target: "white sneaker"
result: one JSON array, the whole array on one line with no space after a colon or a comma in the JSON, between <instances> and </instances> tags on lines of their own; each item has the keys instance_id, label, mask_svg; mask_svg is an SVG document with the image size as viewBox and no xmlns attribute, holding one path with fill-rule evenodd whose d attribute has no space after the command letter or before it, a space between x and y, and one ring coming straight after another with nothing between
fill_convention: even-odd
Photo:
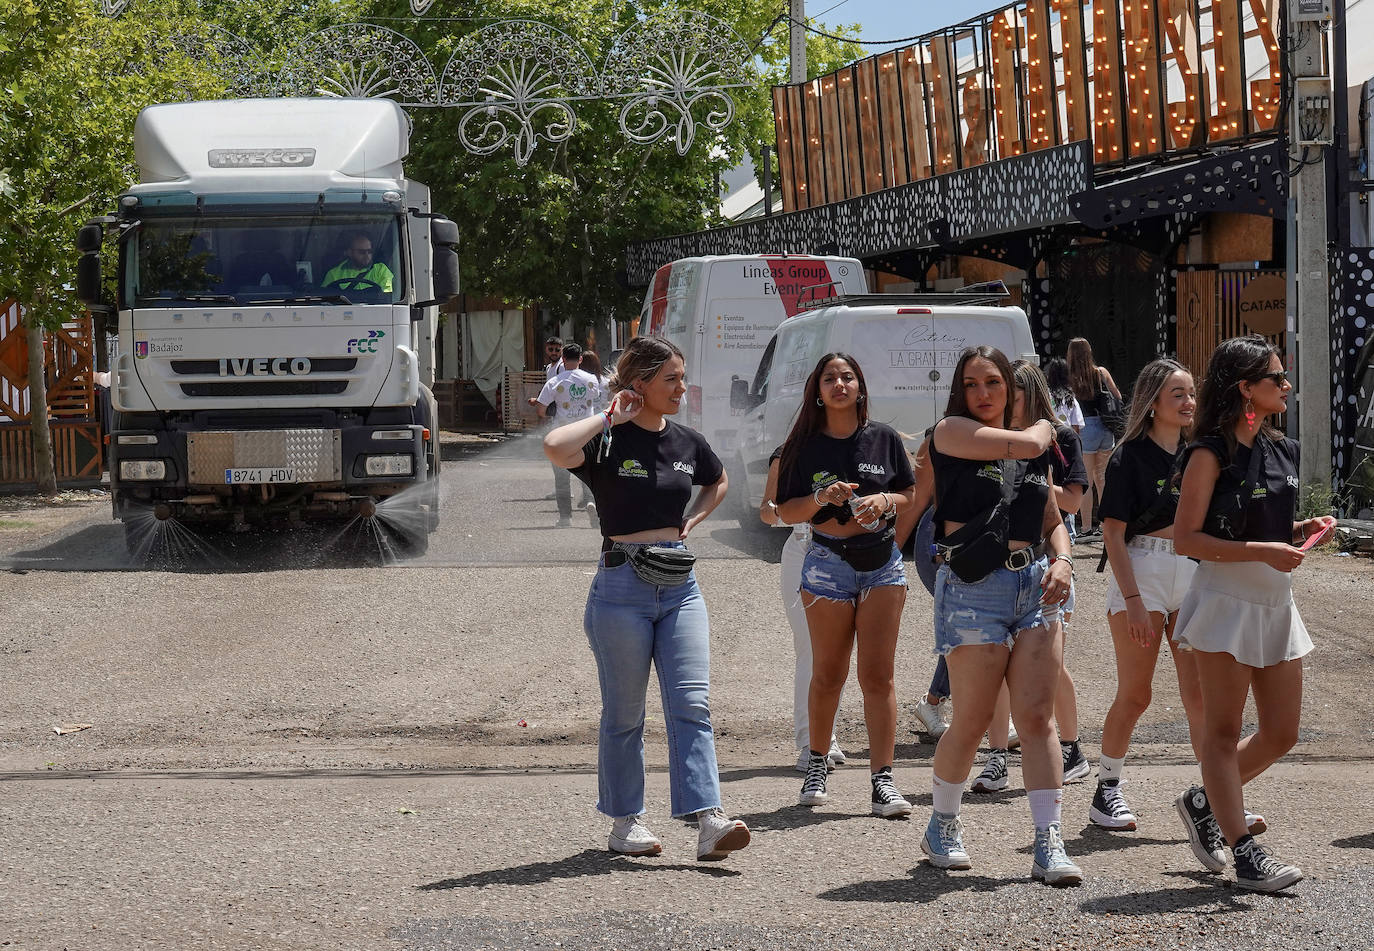
<instances>
[{"instance_id":1,"label":"white sneaker","mask_svg":"<svg viewBox=\"0 0 1374 951\"><path fill-rule=\"evenodd\" d=\"M1007 747L1009 750L1018 748L1021 744L1020 739L1014 724L1009 717L1008 728L1008 742Z\"/></svg>"},{"instance_id":2,"label":"white sneaker","mask_svg":"<svg viewBox=\"0 0 1374 951\"><path fill-rule=\"evenodd\" d=\"M642 822L639 815L614 818L608 841L609 850L622 854L634 856L656 855L661 853L661 843Z\"/></svg>"},{"instance_id":3,"label":"white sneaker","mask_svg":"<svg viewBox=\"0 0 1374 951\"><path fill-rule=\"evenodd\" d=\"M925 732L933 739L938 739L948 728L948 724L944 721L941 710L946 701L942 701L938 704L931 704L923 697L915 708L915 715L922 728L921 732Z\"/></svg>"},{"instance_id":4,"label":"white sneaker","mask_svg":"<svg viewBox=\"0 0 1374 951\"><path fill-rule=\"evenodd\" d=\"M698 860L707 861L724 859L730 852L745 848L750 842L750 833L744 821L729 819L720 808L700 811L697 815L699 830L697 853Z\"/></svg>"},{"instance_id":5,"label":"white sneaker","mask_svg":"<svg viewBox=\"0 0 1374 951\"><path fill-rule=\"evenodd\" d=\"M827 759L831 766L841 766L845 764L847 757L838 744L837 738L832 734L830 746L827 755Z\"/></svg>"},{"instance_id":6,"label":"white sneaker","mask_svg":"<svg viewBox=\"0 0 1374 951\"><path fill-rule=\"evenodd\" d=\"M592 501L587 503L585 510L588 516L591 529L599 529L600 523L596 503Z\"/></svg>"}]
</instances>

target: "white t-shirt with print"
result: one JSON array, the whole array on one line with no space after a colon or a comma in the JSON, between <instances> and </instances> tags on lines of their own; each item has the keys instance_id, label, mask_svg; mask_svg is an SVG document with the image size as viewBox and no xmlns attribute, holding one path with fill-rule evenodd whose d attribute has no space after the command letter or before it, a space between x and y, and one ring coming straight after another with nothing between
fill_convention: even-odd
<instances>
[{"instance_id":1,"label":"white t-shirt with print","mask_svg":"<svg viewBox=\"0 0 1374 951\"><path fill-rule=\"evenodd\" d=\"M1054 399L1054 411L1060 423L1080 429L1086 424L1079 404L1075 397L1070 395L1066 404Z\"/></svg>"},{"instance_id":2,"label":"white t-shirt with print","mask_svg":"<svg viewBox=\"0 0 1374 951\"><path fill-rule=\"evenodd\" d=\"M553 402L557 405L557 418L561 424L591 416L599 410L601 395L601 388L595 376L580 369L564 370L547 381L537 398L538 403L546 406Z\"/></svg>"}]
</instances>

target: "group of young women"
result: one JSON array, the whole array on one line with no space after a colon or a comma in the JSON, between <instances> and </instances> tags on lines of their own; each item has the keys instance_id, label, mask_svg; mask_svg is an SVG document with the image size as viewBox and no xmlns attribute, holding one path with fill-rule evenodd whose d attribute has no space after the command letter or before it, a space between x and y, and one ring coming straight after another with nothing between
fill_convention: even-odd
<instances>
[{"instance_id":1,"label":"group of young women","mask_svg":"<svg viewBox=\"0 0 1374 951\"><path fill-rule=\"evenodd\" d=\"M907 581L899 543L932 497L935 534L934 650L947 664L955 715L936 746L932 777L933 810L919 846L935 867L970 868L960 814L965 781L1005 692L1023 749L1023 772L1034 828L1032 876L1051 884L1077 884L1083 873L1068 857L1060 827L1065 770L1079 773L1073 684L1063 664L1064 630L1073 605L1072 514L1088 481L1071 428L1055 424L1053 401L1039 370L985 346L961 353L944 417L928 432L914 469L900 433L869 417L864 371L847 353L826 353L810 373L794 427L771 464L762 518L799 526L784 552L783 594L798 642L797 734L804 806L828 801L831 768L844 760L832 728L854 650L869 744L872 813L889 819L913 812L892 777L897 710L893 668ZM1303 656L1312 647L1292 600L1291 577L1306 548L1333 527L1328 517L1296 522L1297 448L1267 421L1285 409L1289 387L1277 353L1261 336L1229 339L1214 352L1198 401L1189 372L1171 360L1148 365L1136 382L1125 439L1105 465L1100 513L1109 560L1108 623L1118 659L1118 690L1105 726L1091 821L1110 829L1136 828L1123 793L1123 765L1133 727L1149 703L1152 674L1162 641L1170 645L1203 781L1175 801L1195 854L1211 871L1223 871L1229 849L1240 886L1273 892L1302 877L1254 842L1265 821L1245 811L1241 790L1296 742ZM672 814L698 820L698 858L715 860L749 843L749 829L722 812L708 700L709 640L705 609L684 542L727 492L723 466L700 435L672 421L686 387L682 354L661 338L635 338L615 369L613 401L604 413L554 429L544 440L547 455L590 485L601 513L604 547L584 617L602 691L597 808L612 819L609 848L631 855L657 854L662 846L644 824L643 722L649 667L657 667L666 722ZM1241 717L1247 694L1254 694L1261 727L1241 740Z\"/></svg>"}]
</instances>

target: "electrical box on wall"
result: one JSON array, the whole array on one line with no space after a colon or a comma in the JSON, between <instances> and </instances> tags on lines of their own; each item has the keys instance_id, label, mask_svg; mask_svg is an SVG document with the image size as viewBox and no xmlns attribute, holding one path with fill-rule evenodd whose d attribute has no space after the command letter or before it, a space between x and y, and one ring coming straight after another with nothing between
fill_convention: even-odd
<instances>
[{"instance_id":1,"label":"electrical box on wall","mask_svg":"<svg viewBox=\"0 0 1374 951\"><path fill-rule=\"evenodd\" d=\"M1333 98L1330 77L1299 77L1294 79L1294 88L1292 106L1292 139L1298 146L1332 145L1333 140Z\"/></svg>"},{"instance_id":2,"label":"electrical box on wall","mask_svg":"<svg viewBox=\"0 0 1374 951\"><path fill-rule=\"evenodd\" d=\"M1326 22L1332 20L1332 0L1288 0L1290 22Z\"/></svg>"}]
</instances>

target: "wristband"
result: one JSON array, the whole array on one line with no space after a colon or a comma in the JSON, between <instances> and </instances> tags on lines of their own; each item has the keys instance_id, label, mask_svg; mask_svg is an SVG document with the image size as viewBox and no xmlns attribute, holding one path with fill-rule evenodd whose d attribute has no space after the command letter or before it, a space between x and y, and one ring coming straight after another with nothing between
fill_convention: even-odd
<instances>
[{"instance_id":1,"label":"wristband","mask_svg":"<svg viewBox=\"0 0 1374 951\"><path fill-rule=\"evenodd\" d=\"M1128 596L1124 596L1124 600L1129 600L1135 598L1141 598L1140 594L1136 593Z\"/></svg>"},{"instance_id":2,"label":"wristband","mask_svg":"<svg viewBox=\"0 0 1374 951\"><path fill-rule=\"evenodd\" d=\"M820 508L824 508L828 503L821 501L819 494L822 489L818 489L813 492L813 500Z\"/></svg>"}]
</instances>

